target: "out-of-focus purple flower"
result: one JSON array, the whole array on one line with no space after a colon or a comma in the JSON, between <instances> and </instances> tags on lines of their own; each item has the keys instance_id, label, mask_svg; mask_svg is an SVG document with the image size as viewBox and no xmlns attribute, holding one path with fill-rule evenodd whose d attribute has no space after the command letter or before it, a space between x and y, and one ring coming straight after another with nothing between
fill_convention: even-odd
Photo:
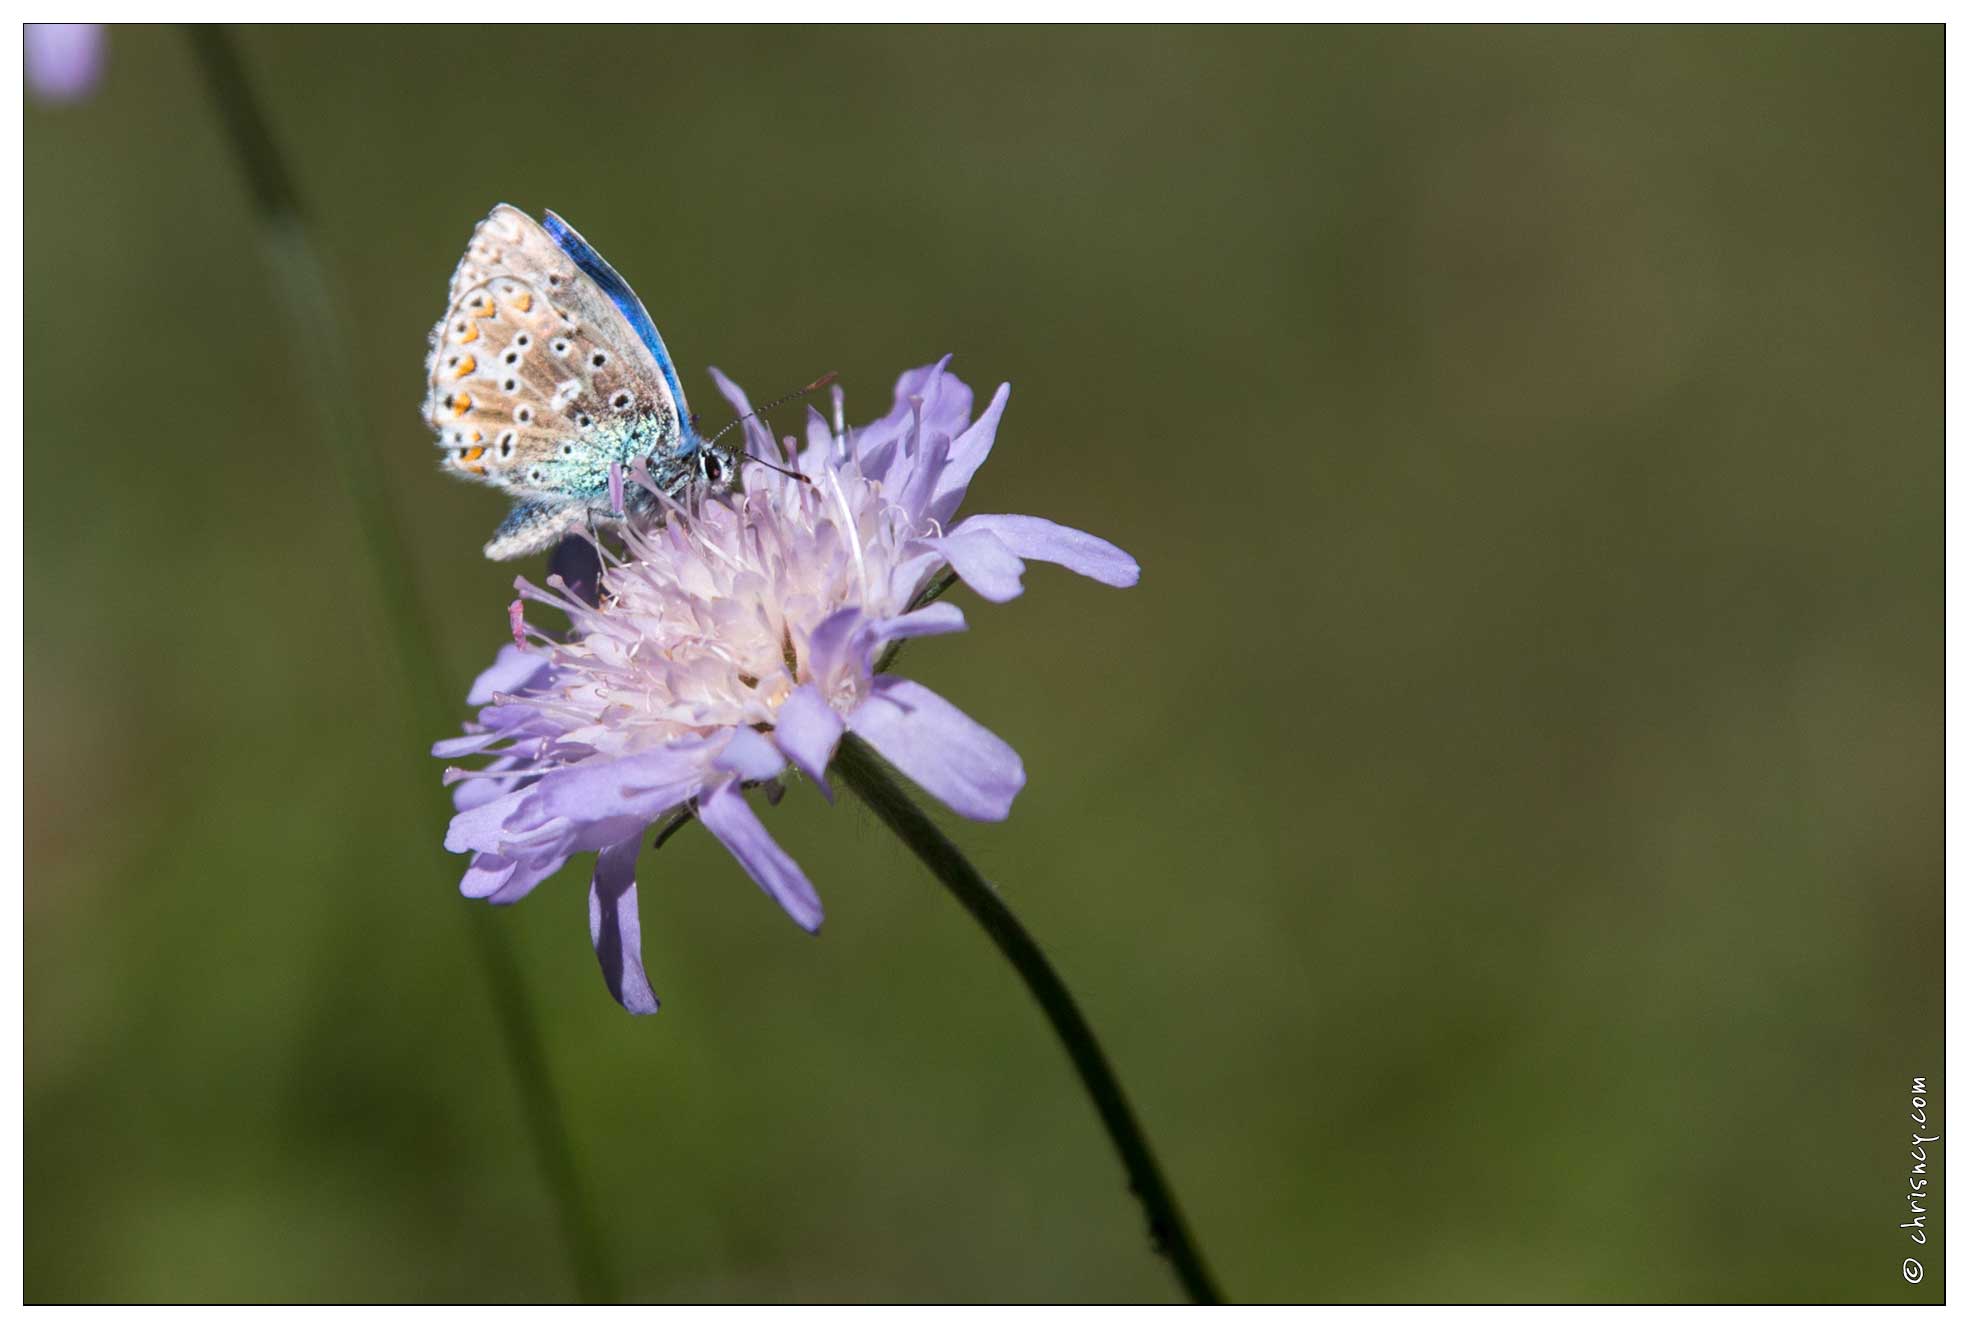
<instances>
[{"instance_id":1,"label":"out-of-focus purple flower","mask_svg":"<svg viewBox=\"0 0 1969 1329\"><path fill-rule=\"evenodd\" d=\"M25 80L30 91L39 98L51 102L77 101L89 95L100 81L106 61L106 31L100 23L35 23L24 25Z\"/></svg>"},{"instance_id":2,"label":"out-of-focus purple flower","mask_svg":"<svg viewBox=\"0 0 1969 1329\"><path fill-rule=\"evenodd\" d=\"M435 745L435 756L489 758L479 769L446 771L459 786L446 848L473 855L460 887L465 895L504 904L519 900L576 854L597 853L589 901L590 930L610 992L632 1013L658 1008L643 968L635 864L642 837L654 821L687 807L800 927L818 929L823 907L810 881L768 833L743 792L761 784L774 796L789 766L830 793L824 773L844 733L856 733L925 789L967 818L1004 819L1026 776L1016 752L925 686L873 670L886 646L906 638L962 631L965 617L948 602L912 606L945 566L992 602L1018 596L1025 559L1055 562L1113 587L1137 581L1137 563L1113 544L1033 516L981 515L950 525L972 476L989 453L1010 389L1003 385L975 421L971 389L944 369L949 358L901 377L890 413L839 438L810 410L805 447L788 438L783 452L756 422L748 423L748 452L798 469L805 483L755 463L744 465L744 491L671 512L664 524L626 529L622 556L604 554L599 601L592 605L552 575L545 590L519 580L520 597L564 613L571 629L563 641L515 618L522 642L504 647L467 698L482 708L464 736ZM712 371L737 411L751 409L740 389Z\"/></svg>"}]
</instances>

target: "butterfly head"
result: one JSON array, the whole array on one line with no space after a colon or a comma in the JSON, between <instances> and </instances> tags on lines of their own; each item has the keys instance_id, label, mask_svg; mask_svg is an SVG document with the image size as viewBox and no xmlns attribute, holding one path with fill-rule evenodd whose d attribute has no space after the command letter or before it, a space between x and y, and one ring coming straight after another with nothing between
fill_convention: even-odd
<instances>
[{"instance_id":1,"label":"butterfly head","mask_svg":"<svg viewBox=\"0 0 1969 1329\"><path fill-rule=\"evenodd\" d=\"M699 447L695 460L698 480L712 492L723 492L730 489L737 479L738 469L737 461L726 447L713 443L708 443Z\"/></svg>"}]
</instances>

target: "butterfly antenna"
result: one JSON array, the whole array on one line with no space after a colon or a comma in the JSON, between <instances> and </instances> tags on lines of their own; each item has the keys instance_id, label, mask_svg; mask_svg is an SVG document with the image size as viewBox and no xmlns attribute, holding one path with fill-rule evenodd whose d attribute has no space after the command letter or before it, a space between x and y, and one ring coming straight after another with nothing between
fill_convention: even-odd
<instances>
[{"instance_id":1,"label":"butterfly antenna","mask_svg":"<svg viewBox=\"0 0 1969 1329\"><path fill-rule=\"evenodd\" d=\"M786 403L816 391L832 383L839 375L831 371L810 384L753 409L734 419L712 436L707 445L714 444L728 432L746 419L761 415Z\"/></svg>"}]
</instances>

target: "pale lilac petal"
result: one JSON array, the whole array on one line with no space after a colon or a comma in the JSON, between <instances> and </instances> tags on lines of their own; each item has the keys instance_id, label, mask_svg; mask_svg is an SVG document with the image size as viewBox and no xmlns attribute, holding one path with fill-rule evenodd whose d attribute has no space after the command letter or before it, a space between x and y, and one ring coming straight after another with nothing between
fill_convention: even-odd
<instances>
[{"instance_id":1,"label":"pale lilac petal","mask_svg":"<svg viewBox=\"0 0 1969 1329\"><path fill-rule=\"evenodd\" d=\"M778 775L785 767L787 761L769 739L754 729L743 728L734 730L730 741L714 763L718 769L735 773L748 781L764 781Z\"/></svg>"},{"instance_id":2,"label":"pale lilac petal","mask_svg":"<svg viewBox=\"0 0 1969 1329\"><path fill-rule=\"evenodd\" d=\"M806 663L809 674L830 687L839 681L844 672L851 671L856 678L866 674L868 665L860 648L866 621L860 609L850 607L831 614L814 629L809 639Z\"/></svg>"},{"instance_id":3,"label":"pale lilac petal","mask_svg":"<svg viewBox=\"0 0 1969 1329\"><path fill-rule=\"evenodd\" d=\"M906 426L917 416L920 401L924 409L936 409L938 419L949 419L954 409L968 420L971 391L959 382L960 393L945 397L945 371L953 356L946 353L936 362L904 371L898 378L892 393L892 406L887 414L867 427L868 434Z\"/></svg>"},{"instance_id":4,"label":"pale lilac petal","mask_svg":"<svg viewBox=\"0 0 1969 1329\"><path fill-rule=\"evenodd\" d=\"M776 461L779 459L769 434L756 416L749 416L752 409L746 393L716 367L708 367L708 372L720 392L732 406L736 416L747 417L741 431L746 441L746 453L756 456L764 456Z\"/></svg>"},{"instance_id":5,"label":"pale lilac petal","mask_svg":"<svg viewBox=\"0 0 1969 1329\"><path fill-rule=\"evenodd\" d=\"M832 427L825 417L810 404L806 410L807 454L823 459L830 455L833 442Z\"/></svg>"},{"instance_id":6,"label":"pale lilac petal","mask_svg":"<svg viewBox=\"0 0 1969 1329\"><path fill-rule=\"evenodd\" d=\"M442 759L449 759L474 754L494 744L504 742L507 735L496 732L465 735L439 741L432 746L431 756Z\"/></svg>"},{"instance_id":7,"label":"pale lilac petal","mask_svg":"<svg viewBox=\"0 0 1969 1329\"><path fill-rule=\"evenodd\" d=\"M899 379L893 396L898 404L921 398L921 428L926 435L953 438L962 433L969 424L973 398L970 387L947 369L953 357L947 353L936 363L906 372Z\"/></svg>"},{"instance_id":8,"label":"pale lilac petal","mask_svg":"<svg viewBox=\"0 0 1969 1329\"><path fill-rule=\"evenodd\" d=\"M472 857L460 884L460 893L468 898L481 899L493 895L511 879L519 864L514 860L490 853L476 853Z\"/></svg>"},{"instance_id":9,"label":"pale lilac petal","mask_svg":"<svg viewBox=\"0 0 1969 1329\"><path fill-rule=\"evenodd\" d=\"M38 98L52 102L75 101L87 96L100 82L106 58L106 34L101 23L26 23L24 37L25 78L29 89Z\"/></svg>"},{"instance_id":10,"label":"pale lilac petal","mask_svg":"<svg viewBox=\"0 0 1969 1329\"><path fill-rule=\"evenodd\" d=\"M735 781L728 781L707 792L698 803L698 816L708 830L726 847L753 878L803 929L817 932L823 917L821 902L802 870L777 844L746 802Z\"/></svg>"},{"instance_id":11,"label":"pale lilac petal","mask_svg":"<svg viewBox=\"0 0 1969 1329\"><path fill-rule=\"evenodd\" d=\"M1024 563L995 535L986 531L963 531L959 529L940 540L931 542L944 556L961 579L982 597L995 602L1009 601L1021 594Z\"/></svg>"},{"instance_id":12,"label":"pale lilac petal","mask_svg":"<svg viewBox=\"0 0 1969 1329\"><path fill-rule=\"evenodd\" d=\"M557 817L582 819L627 817L649 822L685 801L701 786L711 754L706 740L679 743L615 760L597 761L549 774L528 791L519 816L533 824Z\"/></svg>"},{"instance_id":13,"label":"pale lilac petal","mask_svg":"<svg viewBox=\"0 0 1969 1329\"><path fill-rule=\"evenodd\" d=\"M1039 517L1007 514L984 514L970 517L951 531L949 539L971 532L987 532L995 536L1010 552L1023 559L1051 562L1112 587L1128 587L1137 584L1141 570L1135 560L1118 547L1098 537Z\"/></svg>"},{"instance_id":14,"label":"pale lilac petal","mask_svg":"<svg viewBox=\"0 0 1969 1329\"><path fill-rule=\"evenodd\" d=\"M497 906L510 905L525 897L537 886L558 872L569 861L563 856L521 862L512 877L487 899L487 903Z\"/></svg>"},{"instance_id":15,"label":"pale lilac petal","mask_svg":"<svg viewBox=\"0 0 1969 1329\"><path fill-rule=\"evenodd\" d=\"M827 703L816 685L809 683L795 690L779 708L773 738L782 753L804 774L831 796L823 776L844 728L842 718Z\"/></svg>"},{"instance_id":16,"label":"pale lilac petal","mask_svg":"<svg viewBox=\"0 0 1969 1329\"><path fill-rule=\"evenodd\" d=\"M522 898L561 868L567 861L563 855L536 860L522 860L489 853L475 854L460 885L461 893L469 898L484 899L496 905L510 904Z\"/></svg>"},{"instance_id":17,"label":"pale lilac petal","mask_svg":"<svg viewBox=\"0 0 1969 1329\"><path fill-rule=\"evenodd\" d=\"M848 718L848 728L865 739L902 772L961 815L977 820L1003 820L1026 779L1021 761L1013 748L927 688L901 677L885 675L876 679L873 692Z\"/></svg>"},{"instance_id":18,"label":"pale lilac petal","mask_svg":"<svg viewBox=\"0 0 1969 1329\"><path fill-rule=\"evenodd\" d=\"M905 604L912 602L915 595L948 562L943 553L932 545L919 542L919 550L897 564L888 583L888 590L893 602Z\"/></svg>"},{"instance_id":19,"label":"pale lilac petal","mask_svg":"<svg viewBox=\"0 0 1969 1329\"><path fill-rule=\"evenodd\" d=\"M517 764L517 758L509 755L500 757L487 764L474 778L459 781L452 792L455 811L464 812L479 807L513 791L517 780L532 778L518 776L499 778L485 774L507 769Z\"/></svg>"},{"instance_id":20,"label":"pale lilac petal","mask_svg":"<svg viewBox=\"0 0 1969 1329\"><path fill-rule=\"evenodd\" d=\"M949 436L941 434L929 434L918 442L918 451L910 460L909 474L897 489L896 502L915 522L925 514L940 477L944 472L951 445Z\"/></svg>"},{"instance_id":21,"label":"pale lilac petal","mask_svg":"<svg viewBox=\"0 0 1969 1329\"><path fill-rule=\"evenodd\" d=\"M598 855L589 898L590 934L610 995L632 1014L656 1013L659 1004L645 974L640 946L640 923L634 872L642 838L638 834L602 850Z\"/></svg>"},{"instance_id":22,"label":"pale lilac petal","mask_svg":"<svg viewBox=\"0 0 1969 1329\"><path fill-rule=\"evenodd\" d=\"M707 371L720 393L724 396L736 415L745 415L752 410L747 393L715 366L709 366Z\"/></svg>"},{"instance_id":23,"label":"pale lilac petal","mask_svg":"<svg viewBox=\"0 0 1969 1329\"><path fill-rule=\"evenodd\" d=\"M940 600L921 609L875 624L870 631L871 639L878 643L901 639L953 633L964 631L967 626L963 612L956 606Z\"/></svg>"},{"instance_id":24,"label":"pale lilac petal","mask_svg":"<svg viewBox=\"0 0 1969 1329\"><path fill-rule=\"evenodd\" d=\"M969 387L944 371L951 358L948 354L934 364L905 372L898 380L889 413L855 432L855 447L860 473L889 489L897 490L911 472L912 457L921 449L922 437L939 436L949 440L963 433L968 425L972 399Z\"/></svg>"},{"instance_id":25,"label":"pale lilac petal","mask_svg":"<svg viewBox=\"0 0 1969 1329\"><path fill-rule=\"evenodd\" d=\"M447 851L457 853L472 851L490 852L495 850L500 832L522 802L528 797L530 790L521 789L469 808L461 808L449 823L445 843Z\"/></svg>"},{"instance_id":26,"label":"pale lilac petal","mask_svg":"<svg viewBox=\"0 0 1969 1329\"><path fill-rule=\"evenodd\" d=\"M947 523L961 502L973 476L990 454L995 440L995 434L1009 398L1009 383L1000 385L983 414L952 442L947 462L937 480L933 496L927 507L927 517L939 523Z\"/></svg>"},{"instance_id":27,"label":"pale lilac petal","mask_svg":"<svg viewBox=\"0 0 1969 1329\"><path fill-rule=\"evenodd\" d=\"M497 693L518 693L551 668L551 662L543 653L523 650L509 643L500 647L493 663L474 680L466 699L468 705L481 706L491 703Z\"/></svg>"}]
</instances>

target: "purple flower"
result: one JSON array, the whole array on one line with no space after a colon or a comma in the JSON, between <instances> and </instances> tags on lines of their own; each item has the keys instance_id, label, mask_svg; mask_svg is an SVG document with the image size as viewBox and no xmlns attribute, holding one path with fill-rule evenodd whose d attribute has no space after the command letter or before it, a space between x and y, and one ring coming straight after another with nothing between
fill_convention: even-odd
<instances>
[{"instance_id":1,"label":"purple flower","mask_svg":"<svg viewBox=\"0 0 1969 1329\"><path fill-rule=\"evenodd\" d=\"M88 96L100 80L105 63L106 43L104 25L95 23L36 23L24 25L25 79L30 90L42 100L53 102L76 101Z\"/></svg>"},{"instance_id":2,"label":"purple flower","mask_svg":"<svg viewBox=\"0 0 1969 1329\"><path fill-rule=\"evenodd\" d=\"M1055 562L1113 587L1138 580L1137 563L1110 543L1033 516L979 515L949 526L972 476L988 455L1010 390L1003 385L975 421L971 389L945 370L946 360L902 375L889 414L839 438L810 410L805 447L788 438L783 452L756 422L748 422L748 453L797 468L805 483L754 463L744 466L744 491L671 512L666 523L625 529L623 554L603 553L599 600L593 606L552 575L545 590L519 580L521 600L551 606L569 620L565 641L528 625L514 604L515 640L475 682L467 701L482 708L464 736L435 745L435 756L487 758L479 769L446 771L460 785L446 848L472 856L460 889L498 904L515 902L577 854L597 854L589 901L589 927L610 992L632 1013L658 1008L642 964L635 864L643 836L654 822L687 807L800 927L817 930L823 909L811 882L769 834L744 793L760 785L774 801L789 767L831 794L824 773L844 733L855 733L952 810L972 819L1003 820L1026 777L1015 751L922 684L874 670L886 647L903 639L962 631L965 617L950 603L917 604L917 598L946 566L989 601L1015 598L1026 559ZM737 411L751 409L742 391L712 371Z\"/></svg>"}]
</instances>

